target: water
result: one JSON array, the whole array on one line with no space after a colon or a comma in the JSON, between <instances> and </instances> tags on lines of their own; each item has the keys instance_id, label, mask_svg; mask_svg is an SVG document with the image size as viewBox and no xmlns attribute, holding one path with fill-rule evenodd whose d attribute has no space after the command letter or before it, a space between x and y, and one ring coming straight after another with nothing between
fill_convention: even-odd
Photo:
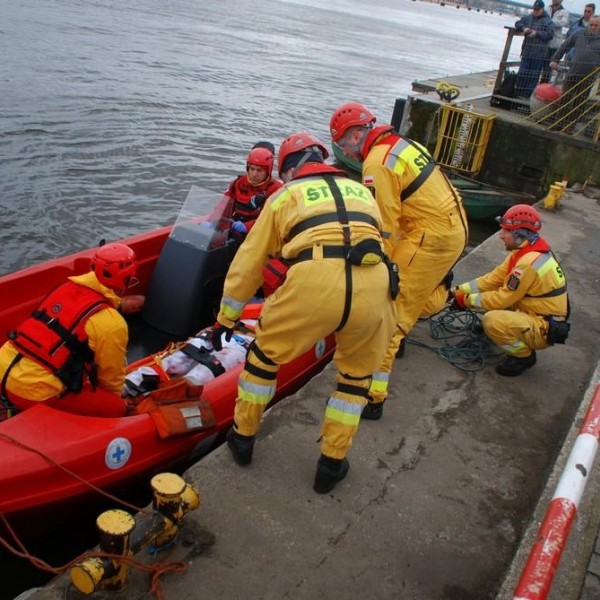
<instances>
[{"instance_id":1,"label":"water","mask_svg":"<svg viewBox=\"0 0 600 600\"><path fill-rule=\"evenodd\" d=\"M244 166L245 157L253 142L264 138L278 145L284 137L297 130L309 130L329 144L328 124L331 113L342 101L362 100L385 122L390 120L395 99L410 92L412 80L496 68L505 42L505 25L513 24L515 18L406 0L381 0L373 7L357 0L229 0L224 2L193 0L24 0L0 0L0 51L5 58L0 64L0 208L2 216L0 274L90 246L101 238L113 240L172 223L192 184L204 186L218 194ZM6 556L0 556L0 598L4 600L41 581L39 576Z\"/></svg>"},{"instance_id":2,"label":"water","mask_svg":"<svg viewBox=\"0 0 600 600\"><path fill-rule=\"evenodd\" d=\"M289 133L306 128L329 142L327 126L331 112L339 103L352 99L363 101L379 114L382 121L390 120L395 98L409 93L413 79L496 68L506 36L503 27L515 18L401 0L382 0L374 10L355 0L232 0L225 3L194 0L152 0L121 2L109 0L0 0L3 17L0 27L0 48L5 59L0 66L0 207L2 214L0 274L87 247L100 238L116 239L171 223L193 182L220 192L243 166L246 153L255 140L266 138L278 144Z\"/></svg>"}]
</instances>

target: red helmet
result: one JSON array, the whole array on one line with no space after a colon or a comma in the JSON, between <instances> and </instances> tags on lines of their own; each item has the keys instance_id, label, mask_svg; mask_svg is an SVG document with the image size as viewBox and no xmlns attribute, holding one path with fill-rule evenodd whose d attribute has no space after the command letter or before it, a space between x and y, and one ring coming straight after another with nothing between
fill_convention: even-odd
<instances>
[{"instance_id":1,"label":"red helmet","mask_svg":"<svg viewBox=\"0 0 600 600\"><path fill-rule=\"evenodd\" d=\"M253 166L263 168L267 174L267 178L270 178L274 162L274 155L270 150L263 147L258 147L252 149L248 155L247 160L246 167Z\"/></svg>"},{"instance_id":2,"label":"red helmet","mask_svg":"<svg viewBox=\"0 0 600 600\"><path fill-rule=\"evenodd\" d=\"M278 169L280 177L287 157L292 154L307 149L312 149L321 151L323 159L328 158L329 153L323 142L309 133L305 132L297 132L286 138L281 144L278 155Z\"/></svg>"},{"instance_id":3,"label":"red helmet","mask_svg":"<svg viewBox=\"0 0 600 600\"><path fill-rule=\"evenodd\" d=\"M99 282L108 287L116 291L125 290L131 283L137 268L137 262L135 253L131 248L123 244L115 243L102 245L96 252L91 262L91 269L96 275Z\"/></svg>"},{"instance_id":4,"label":"red helmet","mask_svg":"<svg viewBox=\"0 0 600 600\"><path fill-rule=\"evenodd\" d=\"M349 102L340 106L333 114L330 121L330 131L333 142L337 142L351 126L355 126L372 124L376 122L376 118L370 110L360 103L354 102Z\"/></svg>"},{"instance_id":5,"label":"red helmet","mask_svg":"<svg viewBox=\"0 0 600 600\"><path fill-rule=\"evenodd\" d=\"M510 230L516 230L522 228L537 232L541 230L541 218L536 209L529 205L525 204L518 204L511 207L505 212L503 216L495 218L503 229Z\"/></svg>"}]
</instances>

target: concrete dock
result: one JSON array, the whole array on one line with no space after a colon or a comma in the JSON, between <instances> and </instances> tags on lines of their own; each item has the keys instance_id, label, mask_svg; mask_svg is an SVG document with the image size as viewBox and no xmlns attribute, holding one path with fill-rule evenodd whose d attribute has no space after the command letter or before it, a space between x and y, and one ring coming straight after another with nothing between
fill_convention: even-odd
<instances>
[{"instance_id":1,"label":"concrete dock","mask_svg":"<svg viewBox=\"0 0 600 600\"><path fill-rule=\"evenodd\" d=\"M334 384L332 364L297 393L266 412L250 468L236 466L223 446L189 469L183 477L199 489L203 505L187 515L179 544L163 557L137 556L146 563L184 560L188 570L161 577L163 599L292 600L459 600L510 599L586 410L590 394L599 381L600 203L580 193L567 192L557 212L543 212L543 236L550 242L566 273L571 299L571 334L567 344L538 352L538 365L518 378L503 378L495 374L492 364L477 372L462 372L425 347L409 344L404 358L396 361L382 421L362 422L349 456L351 467L348 477L329 494L320 497L312 489L324 403ZM600 470L596 460L549 598L556 600L591 600L600 596L593 573L600 510ZM466 256L455 269L457 283L489 271L506 256L502 244L495 235ZM126 590L94 593L95 598L133 600L150 597L148 574L132 570ZM82 599L64 574L46 586L20 595L35 600ZM419 323L410 337L432 345L427 322Z\"/></svg>"}]
</instances>

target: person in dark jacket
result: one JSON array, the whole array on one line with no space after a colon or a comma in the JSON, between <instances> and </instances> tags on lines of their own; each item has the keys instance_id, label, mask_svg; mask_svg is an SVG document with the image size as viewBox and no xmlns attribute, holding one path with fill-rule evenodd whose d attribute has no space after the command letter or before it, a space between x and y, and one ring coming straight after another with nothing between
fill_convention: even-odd
<instances>
[{"instance_id":1,"label":"person in dark jacket","mask_svg":"<svg viewBox=\"0 0 600 600\"><path fill-rule=\"evenodd\" d=\"M596 7L594 3L589 3L585 5L582 17L571 24L563 41L564 42L569 37L578 31L586 29L592 17L595 13ZM572 59L574 53L574 49L570 49L565 56L565 61L568 65Z\"/></svg>"},{"instance_id":2,"label":"person in dark jacket","mask_svg":"<svg viewBox=\"0 0 600 600\"><path fill-rule=\"evenodd\" d=\"M521 61L518 73L516 92L517 97L529 98L537 85L548 55L549 42L553 38L555 27L551 17L545 10L545 6L543 0L535 0L531 13L516 21L515 28L517 32L523 33L524 39L521 50Z\"/></svg>"},{"instance_id":3,"label":"person in dark jacket","mask_svg":"<svg viewBox=\"0 0 600 600\"><path fill-rule=\"evenodd\" d=\"M563 91L560 101L559 109L550 115L555 130L567 130L584 114L583 105L588 99L590 89L600 72L600 16L593 16L590 20L588 27L578 31L566 39L553 56L550 65L552 69L557 69L559 60L572 49L573 53L567 75L563 84Z\"/></svg>"}]
</instances>

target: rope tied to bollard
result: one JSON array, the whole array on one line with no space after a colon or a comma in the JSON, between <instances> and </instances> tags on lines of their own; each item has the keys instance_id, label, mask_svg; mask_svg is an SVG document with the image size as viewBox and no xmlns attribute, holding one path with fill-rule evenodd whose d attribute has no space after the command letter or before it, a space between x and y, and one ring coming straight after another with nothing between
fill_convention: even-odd
<instances>
[{"instance_id":1,"label":"rope tied to bollard","mask_svg":"<svg viewBox=\"0 0 600 600\"><path fill-rule=\"evenodd\" d=\"M40 558L30 554L4 515L0 512L0 519L20 549L15 547L2 537L0 537L0 545L18 557L28 560L39 569L57 576L65 573L70 569L86 559L97 558L118 561L132 568L149 574L149 582L148 591L158 600L163 600L160 577L170 573L182 573L187 570L188 564L181 560L168 562L164 560L151 564L144 563L130 556L97 551L88 551L59 567L53 567ZM65 595L70 587L74 587L70 579L65 589Z\"/></svg>"}]
</instances>

